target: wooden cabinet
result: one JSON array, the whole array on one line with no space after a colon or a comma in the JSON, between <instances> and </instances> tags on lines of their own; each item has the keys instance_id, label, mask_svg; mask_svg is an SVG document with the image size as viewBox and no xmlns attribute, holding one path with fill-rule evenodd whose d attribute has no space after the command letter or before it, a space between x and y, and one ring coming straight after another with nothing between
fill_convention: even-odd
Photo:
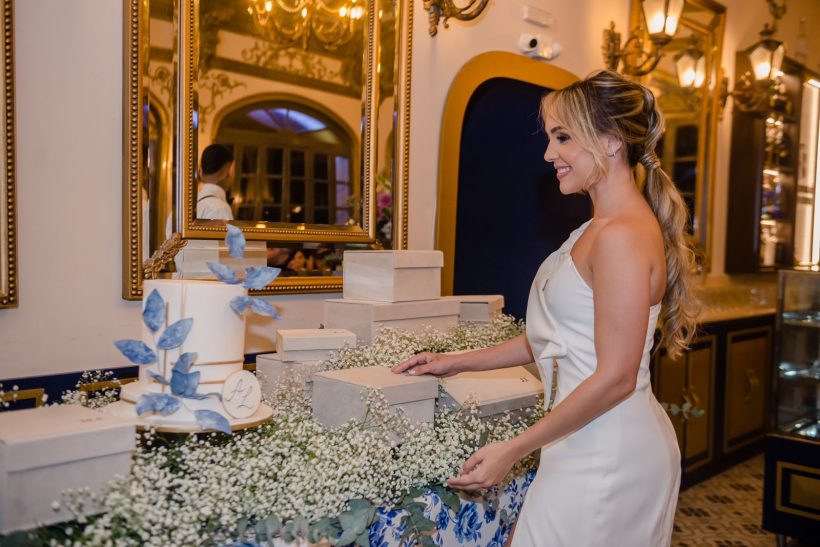
<instances>
[{"instance_id":1,"label":"wooden cabinet","mask_svg":"<svg viewBox=\"0 0 820 547\"><path fill-rule=\"evenodd\" d=\"M695 408L704 411L700 417L669 416L677 435L682 457L683 478L681 483L685 487L703 480L761 450L768 418L770 376L772 368L772 343L774 315L756 317L705 324L687 352L677 359L671 359L663 350L653 356L652 370L653 386L656 397L659 401L680 406L688 402Z\"/></svg>"}]
</instances>

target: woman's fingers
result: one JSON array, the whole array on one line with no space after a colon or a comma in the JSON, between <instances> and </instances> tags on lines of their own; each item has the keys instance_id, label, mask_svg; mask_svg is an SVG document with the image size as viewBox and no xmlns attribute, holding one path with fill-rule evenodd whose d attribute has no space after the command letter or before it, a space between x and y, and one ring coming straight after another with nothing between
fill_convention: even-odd
<instances>
[{"instance_id":1,"label":"woman's fingers","mask_svg":"<svg viewBox=\"0 0 820 547\"><path fill-rule=\"evenodd\" d=\"M402 373L417 366L421 364L427 364L427 359L425 354L420 354L412 357L408 359L396 366L391 369L395 373Z\"/></svg>"}]
</instances>

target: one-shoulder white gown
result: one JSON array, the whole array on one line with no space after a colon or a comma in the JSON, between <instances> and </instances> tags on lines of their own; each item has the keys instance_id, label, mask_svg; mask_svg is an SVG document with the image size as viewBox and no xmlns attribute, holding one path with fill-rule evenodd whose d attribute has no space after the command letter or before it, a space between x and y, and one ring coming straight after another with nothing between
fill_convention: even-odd
<instances>
[{"instance_id":1,"label":"one-shoulder white gown","mask_svg":"<svg viewBox=\"0 0 820 547\"><path fill-rule=\"evenodd\" d=\"M512 543L514 547L546 546L553 547L598 547L606 545L629 547L654 547L670 545L680 478L680 454L671 422L651 391L649 361L660 304L648 309L649 322L635 391L626 399L579 430L542 448L539 470L527 493ZM570 254L573 245L587 227L589 221L573 232L561 248L549 256L538 270L529 297L526 322L526 333L546 386L551 385L554 358L559 365L555 406L595 371L597 362L593 336L594 324L593 291L579 275Z\"/></svg>"}]
</instances>

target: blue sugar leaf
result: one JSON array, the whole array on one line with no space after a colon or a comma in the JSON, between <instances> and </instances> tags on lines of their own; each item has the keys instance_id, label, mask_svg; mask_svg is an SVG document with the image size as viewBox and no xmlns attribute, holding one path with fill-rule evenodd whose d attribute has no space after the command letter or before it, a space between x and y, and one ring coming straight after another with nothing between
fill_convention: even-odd
<instances>
[{"instance_id":1,"label":"blue sugar leaf","mask_svg":"<svg viewBox=\"0 0 820 547\"><path fill-rule=\"evenodd\" d=\"M165 303L158 291L154 289L146 300L145 308L142 315L145 325L149 328L152 333L156 333L163 325L165 321Z\"/></svg>"},{"instance_id":2,"label":"blue sugar leaf","mask_svg":"<svg viewBox=\"0 0 820 547\"><path fill-rule=\"evenodd\" d=\"M155 363L157 359L156 353L151 348L141 341L128 339L126 340L119 340L114 342L115 345L124 356L132 363L140 365L147 365Z\"/></svg>"},{"instance_id":3,"label":"blue sugar leaf","mask_svg":"<svg viewBox=\"0 0 820 547\"><path fill-rule=\"evenodd\" d=\"M235 226L228 224L227 227L227 234L225 240L229 250L229 254L234 258L238 260L242 260L244 256L245 242L245 238L243 232Z\"/></svg>"},{"instance_id":4,"label":"blue sugar leaf","mask_svg":"<svg viewBox=\"0 0 820 547\"><path fill-rule=\"evenodd\" d=\"M244 295L235 297L230 301L230 305L234 312L239 315L242 316L244 312L251 304L252 298L246 295Z\"/></svg>"},{"instance_id":5,"label":"blue sugar leaf","mask_svg":"<svg viewBox=\"0 0 820 547\"><path fill-rule=\"evenodd\" d=\"M169 385L169 383L167 379L161 375L155 372L149 370L147 373L150 377L154 379L160 383L165 385Z\"/></svg>"},{"instance_id":6,"label":"blue sugar leaf","mask_svg":"<svg viewBox=\"0 0 820 547\"><path fill-rule=\"evenodd\" d=\"M191 373L184 373L174 369L172 372L171 382L170 384L172 393L177 396L188 397L195 394L199 383L201 373L199 371Z\"/></svg>"},{"instance_id":7,"label":"blue sugar leaf","mask_svg":"<svg viewBox=\"0 0 820 547\"><path fill-rule=\"evenodd\" d=\"M254 312L258 314L267 316L272 317L276 319L280 319L280 315L275 308L271 303L263 299L259 298L251 298L251 307Z\"/></svg>"},{"instance_id":8,"label":"blue sugar leaf","mask_svg":"<svg viewBox=\"0 0 820 547\"><path fill-rule=\"evenodd\" d=\"M173 368L173 369L183 373L189 372L191 365L195 362L199 355L195 352L186 352L179 356L179 357Z\"/></svg>"},{"instance_id":9,"label":"blue sugar leaf","mask_svg":"<svg viewBox=\"0 0 820 547\"><path fill-rule=\"evenodd\" d=\"M182 344L192 328L193 322L193 318L187 318L175 322L166 329L161 336L157 344L157 349L167 350L177 348Z\"/></svg>"},{"instance_id":10,"label":"blue sugar leaf","mask_svg":"<svg viewBox=\"0 0 820 547\"><path fill-rule=\"evenodd\" d=\"M252 267L250 268L246 268L246 277L243 283L243 287L250 289L263 289L277 277L281 271L281 268L265 267Z\"/></svg>"},{"instance_id":11,"label":"blue sugar leaf","mask_svg":"<svg viewBox=\"0 0 820 547\"><path fill-rule=\"evenodd\" d=\"M180 408L180 400L168 394L152 393L144 393L138 398L135 407L136 413L140 415L151 412L166 416L175 412Z\"/></svg>"},{"instance_id":12,"label":"blue sugar leaf","mask_svg":"<svg viewBox=\"0 0 820 547\"><path fill-rule=\"evenodd\" d=\"M230 425L226 418L217 412L209 410L198 410L194 412L199 426L204 430L213 430L220 431L231 436L232 433Z\"/></svg>"},{"instance_id":13,"label":"blue sugar leaf","mask_svg":"<svg viewBox=\"0 0 820 547\"><path fill-rule=\"evenodd\" d=\"M241 282L233 270L226 266L218 263L210 262L205 263L211 271L216 275L219 281L228 284L238 284Z\"/></svg>"},{"instance_id":14,"label":"blue sugar leaf","mask_svg":"<svg viewBox=\"0 0 820 547\"><path fill-rule=\"evenodd\" d=\"M221 400L221 395L218 393L211 393L203 394L195 393L190 395L184 395L183 397L188 399L201 400L207 399L209 397L213 397Z\"/></svg>"}]
</instances>

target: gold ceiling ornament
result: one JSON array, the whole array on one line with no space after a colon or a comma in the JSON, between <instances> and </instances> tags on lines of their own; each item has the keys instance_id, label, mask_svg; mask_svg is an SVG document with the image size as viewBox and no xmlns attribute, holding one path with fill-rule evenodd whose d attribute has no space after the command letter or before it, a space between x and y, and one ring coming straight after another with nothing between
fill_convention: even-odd
<instances>
[{"instance_id":1,"label":"gold ceiling ornament","mask_svg":"<svg viewBox=\"0 0 820 547\"><path fill-rule=\"evenodd\" d=\"M248 12L253 18L255 24L264 35L273 42L289 44L300 43L303 50L307 50L311 38L320 44L325 50L334 50L348 42L356 34L358 25L364 14L363 2L359 0L249 0Z\"/></svg>"},{"instance_id":2,"label":"gold ceiling ornament","mask_svg":"<svg viewBox=\"0 0 820 547\"><path fill-rule=\"evenodd\" d=\"M625 43L621 47L621 34L615 30L615 23L611 22L609 28L604 28L603 35L602 53L607 69L617 71L622 64L621 73L633 76L645 76L655 69L663 55L663 47L670 42L676 32L684 6L684 0L643 0L641 5L643 17L652 47L647 51L644 46L644 28L642 22L630 33Z\"/></svg>"},{"instance_id":3,"label":"gold ceiling ornament","mask_svg":"<svg viewBox=\"0 0 820 547\"><path fill-rule=\"evenodd\" d=\"M429 12L429 32L430 36L436 36L439 22L443 19L443 25L445 29L449 27L447 20L451 18L463 21L467 21L475 19L481 14L488 3L488 0L468 0L467 5L463 7L456 6L453 0L424 0L423 4L425 10Z\"/></svg>"}]
</instances>

